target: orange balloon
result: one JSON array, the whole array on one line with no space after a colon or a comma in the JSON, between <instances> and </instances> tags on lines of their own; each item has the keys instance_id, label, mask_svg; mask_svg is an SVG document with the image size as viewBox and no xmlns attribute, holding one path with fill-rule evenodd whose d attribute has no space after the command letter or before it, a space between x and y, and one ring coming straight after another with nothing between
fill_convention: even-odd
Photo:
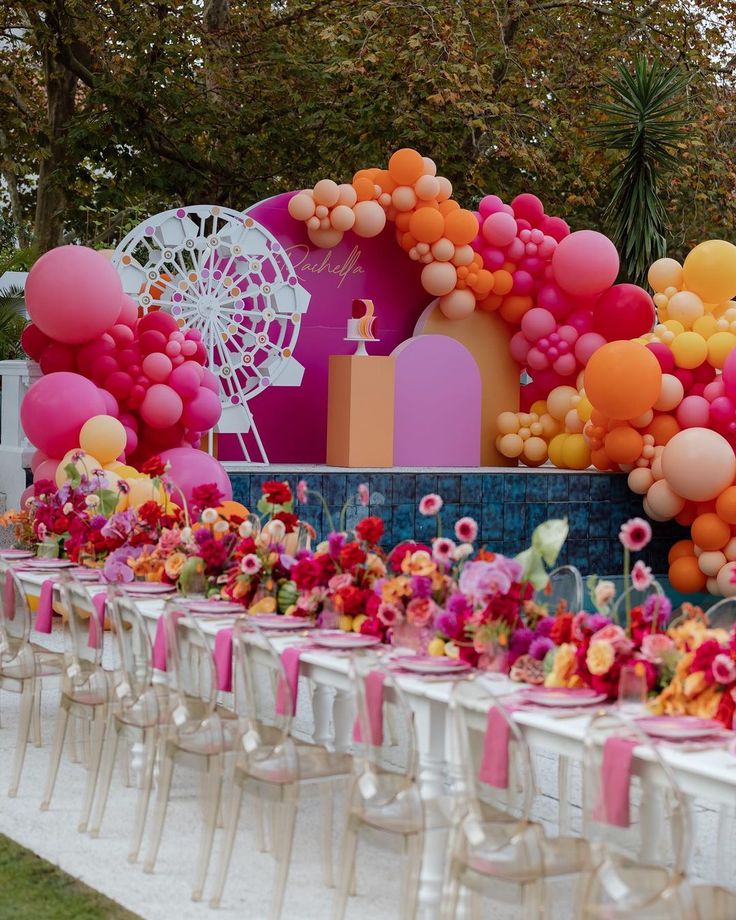
<instances>
[{"instance_id":1,"label":"orange balloon","mask_svg":"<svg viewBox=\"0 0 736 920\"><path fill-rule=\"evenodd\" d=\"M410 215L409 231L419 242L433 243L442 238L445 225L445 220L439 212L431 208L422 207Z\"/></svg>"},{"instance_id":2,"label":"orange balloon","mask_svg":"<svg viewBox=\"0 0 736 920\"><path fill-rule=\"evenodd\" d=\"M606 343L595 351L589 360L585 370L584 383L587 397L594 407L610 417L621 419L636 418L652 408L660 395L662 374L661 367L654 353L638 342L623 340Z\"/></svg>"},{"instance_id":3,"label":"orange balloon","mask_svg":"<svg viewBox=\"0 0 736 920\"><path fill-rule=\"evenodd\" d=\"M668 555L668 561L671 565L678 558L689 556L694 556L694 543L690 540L679 540L670 549Z\"/></svg>"},{"instance_id":4,"label":"orange balloon","mask_svg":"<svg viewBox=\"0 0 736 920\"><path fill-rule=\"evenodd\" d=\"M362 176L353 180L352 184L357 194L358 201L371 200L374 198L375 193L374 182L366 176Z\"/></svg>"},{"instance_id":5,"label":"orange balloon","mask_svg":"<svg viewBox=\"0 0 736 920\"><path fill-rule=\"evenodd\" d=\"M482 310L488 312L495 312L501 305L504 298L495 293L491 293L477 304L477 307Z\"/></svg>"},{"instance_id":6,"label":"orange balloon","mask_svg":"<svg viewBox=\"0 0 736 920\"><path fill-rule=\"evenodd\" d=\"M669 566L669 581L675 590L684 594L701 592L706 586L707 576L699 569L697 557L693 556L682 556L674 560Z\"/></svg>"},{"instance_id":7,"label":"orange balloon","mask_svg":"<svg viewBox=\"0 0 736 920\"><path fill-rule=\"evenodd\" d=\"M716 500L716 512L720 518L730 524L736 524L736 486L730 486L721 493Z\"/></svg>"},{"instance_id":8,"label":"orange balloon","mask_svg":"<svg viewBox=\"0 0 736 920\"><path fill-rule=\"evenodd\" d=\"M675 521L682 526L690 526L699 514L695 503L687 501L682 511L675 517Z\"/></svg>"},{"instance_id":9,"label":"orange balloon","mask_svg":"<svg viewBox=\"0 0 736 920\"><path fill-rule=\"evenodd\" d=\"M230 500L225 500L216 509L221 516L228 518L235 516L245 519L249 512L245 506L238 502Z\"/></svg>"},{"instance_id":10,"label":"orange balloon","mask_svg":"<svg viewBox=\"0 0 736 920\"><path fill-rule=\"evenodd\" d=\"M643 429L643 434L650 434L654 437L656 445L664 445L681 430L677 420L669 414L664 413L656 415L652 421L647 427Z\"/></svg>"},{"instance_id":11,"label":"orange balloon","mask_svg":"<svg viewBox=\"0 0 736 920\"><path fill-rule=\"evenodd\" d=\"M519 295L514 295L505 297L499 313L506 322L515 324L519 323L524 315L533 305L533 301L531 297ZM499 273L497 272L493 274L496 279L496 283L494 287L494 292L498 292L497 289L498 281L497 277Z\"/></svg>"},{"instance_id":12,"label":"orange balloon","mask_svg":"<svg viewBox=\"0 0 736 920\"><path fill-rule=\"evenodd\" d=\"M425 168L423 158L416 150L409 148L403 148L393 153L388 163L388 172L397 185L412 185L424 174Z\"/></svg>"},{"instance_id":13,"label":"orange balloon","mask_svg":"<svg viewBox=\"0 0 736 920\"><path fill-rule=\"evenodd\" d=\"M705 513L699 515L692 524L691 535L694 542L705 551L713 551L721 549L731 540L731 531L729 525L714 513Z\"/></svg>"},{"instance_id":14,"label":"orange balloon","mask_svg":"<svg viewBox=\"0 0 736 920\"><path fill-rule=\"evenodd\" d=\"M396 188L397 184L391 177L388 170L379 170L378 174L375 178L375 184L378 184L381 188L383 192L391 193Z\"/></svg>"},{"instance_id":15,"label":"orange balloon","mask_svg":"<svg viewBox=\"0 0 736 920\"><path fill-rule=\"evenodd\" d=\"M440 213L444 216L446 216L452 212L461 208L458 202L452 199L449 199L444 201L439 202L438 206Z\"/></svg>"},{"instance_id":16,"label":"orange balloon","mask_svg":"<svg viewBox=\"0 0 736 920\"><path fill-rule=\"evenodd\" d=\"M409 231L410 223L412 214L409 212L401 212L396 214L395 223L396 229L404 232Z\"/></svg>"},{"instance_id":17,"label":"orange balloon","mask_svg":"<svg viewBox=\"0 0 736 920\"><path fill-rule=\"evenodd\" d=\"M478 234L479 230L478 220L471 211L464 209L458 209L452 211L446 215L445 220L444 236L451 240L455 245L466 245L472 242Z\"/></svg>"},{"instance_id":18,"label":"orange balloon","mask_svg":"<svg viewBox=\"0 0 736 920\"><path fill-rule=\"evenodd\" d=\"M510 293L513 285L513 279L510 274L502 270L493 272L494 278L494 292L502 296Z\"/></svg>"},{"instance_id":19,"label":"orange balloon","mask_svg":"<svg viewBox=\"0 0 736 920\"><path fill-rule=\"evenodd\" d=\"M480 269L477 273L476 281L473 286L474 291L479 298L485 297L494 287L495 280L492 273L484 269Z\"/></svg>"},{"instance_id":20,"label":"orange balloon","mask_svg":"<svg viewBox=\"0 0 736 920\"><path fill-rule=\"evenodd\" d=\"M591 461L595 467L597 469L601 471L610 470L611 468L610 460L604 448L591 451Z\"/></svg>"},{"instance_id":21,"label":"orange balloon","mask_svg":"<svg viewBox=\"0 0 736 920\"><path fill-rule=\"evenodd\" d=\"M607 434L604 442L606 455L615 463L624 464L634 463L640 457L644 444L642 435L634 428L621 426L614 429Z\"/></svg>"},{"instance_id":22,"label":"orange balloon","mask_svg":"<svg viewBox=\"0 0 736 920\"><path fill-rule=\"evenodd\" d=\"M401 235L401 239L400 243L403 249L408 252L416 246L417 241L411 233L408 232Z\"/></svg>"}]
</instances>

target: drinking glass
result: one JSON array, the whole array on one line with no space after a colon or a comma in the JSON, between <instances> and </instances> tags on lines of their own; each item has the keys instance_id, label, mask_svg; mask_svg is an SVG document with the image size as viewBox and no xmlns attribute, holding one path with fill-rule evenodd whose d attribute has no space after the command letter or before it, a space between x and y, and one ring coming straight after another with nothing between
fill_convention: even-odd
<instances>
[{"instance_id":1,"label":"drinking glass","mask_svg":"<svg viewBox=\"0 0 736 920\"><path fill-rule=\"evenodd\" d=\"M644 713L647 694L646 670L642 662L631 664L623 665L620 674L618 696L619 709L625 714L634 715L640 715Z\"/></svg>"}]
</instances>

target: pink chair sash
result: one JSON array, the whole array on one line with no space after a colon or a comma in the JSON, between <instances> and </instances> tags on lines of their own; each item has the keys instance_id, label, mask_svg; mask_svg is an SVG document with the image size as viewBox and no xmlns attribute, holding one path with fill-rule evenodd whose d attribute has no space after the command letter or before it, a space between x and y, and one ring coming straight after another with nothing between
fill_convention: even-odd
<instances>
[{"instance_id":1,"label":"pink chair sash","mask_svg":"<svg viewBox=\"0 0 736 920\"><path fill-rule=\"evenodd\" d=\"M380 747L383 743L383 710L385 673L380 670L373 670L366 675L364 684L365 692L365 698L368 720L368 729L370 734L369 743L374 746ZM357 718L354 725L353 738L356 742L363 742L360 718Z\"/></svg>"},{"instance_id":2,"label":"pink chair sash","mask_svg":"<svg viewBox=\"0 0 736 920\"><path fill-rule=\"evenodd\" d=\"M478 779L483 783L499 789L508 789L509 773L509 746L511 738L511 730L508 722L504 715L498 707L494 706L488 712L482 757L478 775Z\"/></svg>"},{"instance_id":3,"label":"pink chair sash","mask_svg":"<svg viewBox=\"0 0 736 920\"><path fill-rule=\"evenodd\" d=\"M9 620L13 620L15 612L15 598L13 577L9 570L6 574L6 579L4 584L3 599L4 615Z\"/></svg>"},{"instance_id":4,"label":"pink chair sash","mask_svg":"<svg viewBox=\"0 0 736 920\"><path fill-rule=\"evenodd\" d=\"M35 623L35 629L39 632L48 633L52 633L53 601L53 592L56 581L53 577L45 580L41 586L39 597L39 602L36 614Z\"/></svg>"},{"instance_id":5,"label":"pink chair sash","mask_svg":"<svg viewBox=\"0 0 736 920\"><path fill-rule=\"evenodd\" d=\"M610 737L604 743L600 785L601 798L594 810L594 820L621 828L628 828L630 824L630 790L633 755L637 742L629 738L621 737Z\"/></svg>"},{"instance_id":6,"label":"pink chair sash","mask_svg":"<svg viewBox=\"0 0 736 920\"><path fill-rule=\"evenodd\" d=\"M299 646L289 646L282 651L281 660L284 671L284 677L279 680L276 692L276 712L281 715L295 715L297 706L298 683L300 659L303 648ZM291 713L287 712L287 703L290 697L291 704Z\"/></svg>"},{"instance_id":7,"label":"pink chair sash","mask_svg":"<svg viewBox=\"0 0 736 920\"><path fill-rule=\"evenodd\" d=\"M107 597L105 592L101 592L94 595L92 599L94 610L94 615L90 617L88 631L88 647L94 648L98 645L97 629L104 630L105 618L105 610Z\"/></svg>"},{"instance_id":8,"label":"pink chair sash","mask_svg":"<svg viewBox=\"0 0 736 920\"><path fill-rule=\"evenodd\" d=\"M214 660L218 690L225 692L231 692L232 688L232 627L227 627L218 631L215 637ZM165 618L161 617L157 620L152 652L152 661L154 669L162 671L167 671L167 640L164 622ZM182 616L183 612L174 611L172 615L175 619Z\"/></svg>"}]
</instances>

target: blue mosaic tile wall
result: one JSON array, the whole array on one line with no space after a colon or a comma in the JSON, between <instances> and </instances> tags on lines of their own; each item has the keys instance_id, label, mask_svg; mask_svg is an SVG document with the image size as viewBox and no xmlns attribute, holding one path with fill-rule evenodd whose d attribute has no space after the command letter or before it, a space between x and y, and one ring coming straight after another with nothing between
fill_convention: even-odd
<instances>
[{"instance_id":1,"label":"blue mosaic tile wall","mask_svg":"<svg viewBox=\"0 0 736 920\"><path fill-rule=\"evenodd\" d=\"M548 518L568 516L571 531L560 561L576 565L583 573L612 574L621 572L621 547L617 537L621 522L633 516L643 516L640 497L630 492L624 474L543 472L413 473L409 472L349 473L322 470L304 474L310 488L322 492L337 525L340 510L348 497L355 495L359 483L368 482L371 495L370 508L351 507L346 520L349 527L368 512L382 517L386 525L385 546L410 538L427 539L435 535L435 521L419 514L416 506L423 495L434 491L444 498L442 518L447 532L459 517L468 515L478 520L481 539L490 549L512 555L525 548L535 527ZM260 496L262 482L271 477L290 481L294 488L298 477L293 470L273 468L267 472L231 473L235 499L252 508ZM654 539L643 556L657 574L667 572L667 551L674 541L686 536L686 530L673 522L653 525ZM314 498L301 513L323 536L330 528L319 502Z\"/></svg>"}]
</instances>

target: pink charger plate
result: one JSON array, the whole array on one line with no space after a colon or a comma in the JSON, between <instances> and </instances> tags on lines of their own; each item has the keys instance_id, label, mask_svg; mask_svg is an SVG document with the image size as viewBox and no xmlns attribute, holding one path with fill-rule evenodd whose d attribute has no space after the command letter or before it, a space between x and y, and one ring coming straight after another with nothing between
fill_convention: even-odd
<instances>
[{"instance_id":1,"label":"pink charger plate","mask_svg":"<svg viewBox=\"0 0 736 920\"><path fill-rule=\"evenodd\" d=\"M647 716L635 720L636 727L651 737L664 740L693 740L718 734L724 730L723 724L717 721L693 716Z\"/></svg>"},{"instance_id":2,"label":"pink charger plate","mask_svg":"<svg viewBox=\"0 0 736 920\"><path fill-rule=\"evenodd\" d=\"M471 665L466 662L441 656L422 656L401 655L393 658L393 663L399 666L404 670L420 674L446 674L459 673L472 670Z\"/></svg>"},{"instance_id":3,"label":"pink charger plate","mask_svg":"<svg viewBox=\"0 0 736 920\"><path fill-rule=\"evenodd\" d=\"M133 596L141 596L170 594L176 591L176 586L153 582L133 582L131 583L124 583L122 586L127 593Z\"/></svg>"},{"instance_id":4,"label":"pink charger plate","mask_svg":"<svg viewBox=\"0 0 736 920\"><path fill-rule=\"evenodd\" d=\"M348 650L372 647L381 644L380 637L360 634L343 632L338 630L316 630L311 638L314 644L327 648Z\"/></svg>"}]
</instances>

